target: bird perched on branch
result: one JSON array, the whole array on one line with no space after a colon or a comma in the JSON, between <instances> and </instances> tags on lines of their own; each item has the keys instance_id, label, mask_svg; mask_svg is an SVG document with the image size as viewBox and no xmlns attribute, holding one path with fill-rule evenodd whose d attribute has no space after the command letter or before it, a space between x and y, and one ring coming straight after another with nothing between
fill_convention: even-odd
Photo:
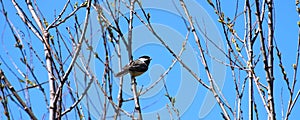
<instances>
[{"instance_id":1,"label":"bird perched on branch","mask_svg":"<svg viewBox=\"0 0 300 120\"><path fill-rule=\"evenodd\" d=\"M128 73L130 73L131 77L135 77L140 75L147 71L151 60L153 60L148 56L142 56L138 58L138 59L131 62L127 65L123 67L122 71L114 75L117 77L121 77L127 74Z\"/></svg>"}]
</instances>

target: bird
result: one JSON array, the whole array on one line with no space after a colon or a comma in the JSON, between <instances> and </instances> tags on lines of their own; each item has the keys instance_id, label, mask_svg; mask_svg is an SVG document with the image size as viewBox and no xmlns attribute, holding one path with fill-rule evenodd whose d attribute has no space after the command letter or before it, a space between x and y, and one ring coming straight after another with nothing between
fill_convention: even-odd
<instances>
[{"instance_id":1,"label":"bird","mask_svg":"<svg viewBox=\"0 0 300 120\"><path fill-rule=\"evenodd\" d=\"M143 56L139 57L139 58L135 60L130 62L130 63L123 67L122 71L117 73L116 75L115 73L115 77L121 77L129 73L130 73L131 77L135 77L141 75L148 70L148 65L149 67L150 62L152 59L148 56Z\"/></svg>"}]
</instances>

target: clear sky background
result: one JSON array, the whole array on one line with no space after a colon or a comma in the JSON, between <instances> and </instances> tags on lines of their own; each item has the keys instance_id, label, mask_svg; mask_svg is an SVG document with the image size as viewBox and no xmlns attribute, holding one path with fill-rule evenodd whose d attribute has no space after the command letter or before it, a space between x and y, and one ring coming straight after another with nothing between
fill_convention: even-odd
<instances>
[{"instance_id":1,"label":"clear sky background","mask_svg":"<svg viewBox=\"0 0 300 120\"><path fill-rule=\"evenodd\" d=\"M188 74L178 62L165 79L170 95L176 98L176 106L182 115L182 119L221 119L220 110L219 106L214 104L214 100L207 97L207 90L197 83L197 81ZM295 1L274 0L275 16L275 39L282 54L283 64L285 66L289 79L292 79L293 70L292 66L295 62L296 51L297 49L298 29L297 22L299 18L295 9ZM173 58L169 53L151 34L147 32L146 28L136 19L134 25L133 50L134 59L146 54L153 57L148 72L138 78L138 82L139 88L146 88L156 81L159 76L165 71L172 62ZM146 0L142 2L146 10L151 16L151 21L159 34L170 45L172 49L178 53L181 48L184 37L186 33L186 29L182 19L178 14L174 13L173 3L168 0L162 2L157 0L153 1ZM22 65L21 71L28 72L24 66L19 60L21 56L19 50L14 47L15 42L1 10L0 25L0 54L2 58L0 68L4 70L10 80L17 90L22 88L17 78L9 71L4 62L12 67L11 60L15 61L17 65ZM214 39L223 49L227 50L222 32L222 29L212 8L203 0L189 0L187 3L189 9L200 23L205 23L205 29ZM141 106L146 119L154 119L158 112L162 119L169 118L166 109L166 104L170 104L167 98L164 96L165 92L162 81L156 86L141 98ZM234 108L235 92L230 70L229 68L219 67L219 65L213 61L209 61L210 65L216 67L212 70L214 76L219 79L220 88L224 86L222 90L230 105ZM43 47L38 39L25 29L25 25L21 22L20 18L16 15L16 11L10 1L3 1L10 20L19 31L23 38L32 41L34 48L42 51L36 51L43 56ZM202 66L198 57L199 53L192 35L190 35L187 47L182 59L200 76L205 76ZM32 108L39 119L43 118L48 119L47 109L40 91L32 89L29 93ZM58 0L56 1L38 1L39 9L48 20L54 20L54 14L57 15L63 7L65 1ZM275 98L277 118L281 120L281 90L286 91L286 85L282 78L276 57L275 63L276 67L275 72L276 77L275 84ZM236 1L222 1L221 5L226 16L233 17L234 15ZM38 61L33 61L35 67L35 71L40 81L43 82L47 80L47 73ZM17 108L11 112L16 120L20 118L27 119L28 116L19 108L14 103L10 103L10 108ZM124 91L126 99L132 96L130 89L129 76L126 75ZM245 92L245 96L242 104L244 119L247 119L248 109L247 96L249 92ZM267 119L265 110L262 103L258 102L260 106L258 109L261 119ZM300 104L298 101L290 118L292 120L300 117L295 111L300 111ZM94 32L91 32L97 42L100 33L97 33L97 22L91 22ZM103 66L98 60L93 65L96 72L103 72ZM104 56L101 39L99 43L94 45L101 56ZM133 111L134 106L133 102L124 103L124 110ZM286 107L288 96L288 92L282 92L284 103L284 114L286 111ZM238 34L243 34L244 24L236 24L235 28L238 30ZM264 72L262 68L257 68L259 77L264 81ZM102 101L92 97L96 89L92 89L89 95L96 103ZM0 119L5 119L2 105L0 111ZM97 113L102 112L96 106L91 113ZM242 11L244 5L242 0L239 4L239 11ZM78 14L80 19L84 19L84 10ZM117 77L112 79L115 81L114 88L117 89L118 81ZM120 27L126 32L127 27L124 21L120 21L125 25ZM73 24L66 24L61 27L63 30L67 26L73 27ZM72 111L69 116L69 119L75 119ZM117 66L112 63L113 69L118 72ZM300 89L299 81L296 85L296 91ZM255 95L255 100L260 101L259 96ZM97 17L95 15L90 18L95 21ZM48 84L44 85L44 89L48 90ZM20 5L24 6L24 1L20 1ZM14 69L18 77L23 78ZM115 98L118 90L114 90ZM241 17L237 22L244 21ZM68 94L65 99L65 101L69 100ZM72 102L66 102L68 107ZM256 51L260 51L258 47L255 47ZM127 56L124 50L122 55ZM125 58L123 65L127 63ZM198 20L196 16L201 16ZM115 52L110 54L114 56ZM218 56L217 52L214 57ZM66 34L65 38L69 38ZM66 9L70 12L72 10ZM255 46L258 46L257 42Z\"/></svg>"}]
</instances>

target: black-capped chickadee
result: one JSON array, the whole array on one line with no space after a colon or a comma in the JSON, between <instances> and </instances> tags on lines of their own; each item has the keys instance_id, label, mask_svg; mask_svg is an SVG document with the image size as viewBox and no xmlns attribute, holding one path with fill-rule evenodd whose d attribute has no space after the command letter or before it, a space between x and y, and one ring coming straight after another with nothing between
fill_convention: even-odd
<instances>
[{"instance_id":1,"label":"black-capped chickadee","mask_svg":"<svg viewBox=\"0 0 300 120\"><path fill-rule=\"evenodd\" d=\"M151 60L153 60L148 56L140 56L142 57L138 57L140 58L131 62L127 65L124 67L123 67L122 71L114 75L117 77L120 77L128 73L130 73L131 77L135 77L140 75L147 71Z\"/></svg>"}]
</instances>

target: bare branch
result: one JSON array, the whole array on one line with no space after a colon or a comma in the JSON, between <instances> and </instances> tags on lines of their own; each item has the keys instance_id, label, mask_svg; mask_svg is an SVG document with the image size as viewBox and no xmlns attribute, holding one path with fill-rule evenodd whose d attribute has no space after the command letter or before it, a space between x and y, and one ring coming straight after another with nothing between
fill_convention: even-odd
<instances>
[{"instance_id":1,"label":"bare branch","mask_svg":"<svg viewBox=\"0 0 300 120\"><path fill-rule=\"evenodd\" d=\"M36 117L30 108L28 107L27 106L25 103L17 93L13 86L11 85L9 81L4 74L5 73L1 70L3 69L0 69L0 78L2 81L3 79L6 85L10 90L13 94L14 96L22 106L23 108L27 113L30 117L31 119L36 120L38 119Z\"/></svg>"}]
</instances>

